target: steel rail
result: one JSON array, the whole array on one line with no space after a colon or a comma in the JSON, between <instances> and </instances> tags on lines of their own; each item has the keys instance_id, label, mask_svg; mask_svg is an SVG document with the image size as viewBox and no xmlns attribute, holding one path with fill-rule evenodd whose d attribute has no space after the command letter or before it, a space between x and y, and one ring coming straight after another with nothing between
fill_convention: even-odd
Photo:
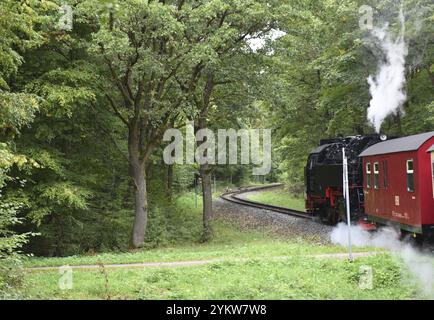
<instances>
[{"instance_id":1,"label":"steel rail","mask_svg":"<svg viewBox=\"0 0 434 320\"><path fill-rule=\"evenodd\" d=\"M241 188L235 191L229 191L221 195L221 199L242 205L272 211L281 213L301 218L308 219L313 219L312 215L305 212L287 208L273 205L266 204L255 201L242 198L238 195L245 193L262 190L276 188L284 185L280 183L276 183L278 184L274 184L263 186L254 186Z\"/></svg>"}]
</instances>

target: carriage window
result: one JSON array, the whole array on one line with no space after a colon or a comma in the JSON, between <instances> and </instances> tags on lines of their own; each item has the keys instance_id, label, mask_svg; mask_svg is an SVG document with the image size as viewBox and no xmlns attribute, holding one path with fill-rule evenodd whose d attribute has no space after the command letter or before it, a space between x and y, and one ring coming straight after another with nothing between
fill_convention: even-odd
<instances>
[{"instance_id":1,"label":"carriage window","mask_svg":"<svg viewBox=\"0 0 434 320\"><path fill-rule=\"evenodd\" d=\"M382 163L383 171L383 182L384 188L387 188L388 186L388 170L387 161L383 161Z\"/></svg>"},{"instance_id":2,"label":"carriage window","mask_svg":"<svg viewBox=\"0 0 434 320\"><path fill-rule=\"evenodd\" d=\"M414 164L413 160L408 160L407 163L406 167L407 171L407 189L409 192L413 192L415 191L414 180Z\"/></svg>"},{"instance_id":3,"label":"carriage window","mask_svg":"<svg viewBox=\"0 0 434 320\"><path fill-rule=\"evenodd\" d=\"M371 164L369 161L366 165L366 180L367 180L366 184L367 188L371 188Z\"/></svg>"},{"instance_id":4,"label":"carriage window","mask_svg":"<svg viewBox=\"0 0 434 320\"><path fill-rule=\"evenodd\" d=\"M374 187L375 189L379 189L380 185L379 180L379 164L380 163L376 162L374 164Z\"/></svg>"}]
</instances>

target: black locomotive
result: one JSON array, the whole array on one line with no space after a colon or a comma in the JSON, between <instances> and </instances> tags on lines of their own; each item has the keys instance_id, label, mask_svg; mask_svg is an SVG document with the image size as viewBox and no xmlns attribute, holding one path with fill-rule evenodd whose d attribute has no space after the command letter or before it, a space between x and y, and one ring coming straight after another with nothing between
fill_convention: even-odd
<instances>
[{"instance_id":1,"label":"black locomotive","mask_svg":"<svg viewBox=\"0 0 434 320\"><path fill-rule=\"evenodd\" d=\"M306 202L306 210L318 217L326 224L334 225L341 221L345 221L346 217L344 208L343 189L343 161L342 148L345 148L345 152L348 159L348 169L350 192L351 220L359 220L364 218L363 170L362 165L362 160L359 156L361 152L373 144L386 140L386 136L376 134L374 135L356 136L341 138L321 140L319 146L310 153L305 170Z\"/></svg>"}]
</instances>

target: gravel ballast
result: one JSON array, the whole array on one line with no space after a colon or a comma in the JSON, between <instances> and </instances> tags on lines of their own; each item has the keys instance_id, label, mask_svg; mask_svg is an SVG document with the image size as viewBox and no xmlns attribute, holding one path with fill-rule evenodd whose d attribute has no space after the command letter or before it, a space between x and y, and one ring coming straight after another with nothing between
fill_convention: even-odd
<instances>
[{"instance_id":1,"label":"gravel ballast","mask_svg":"<svg viewBox=\"0 0 434 320\"><path fill-rule=\"evenodd\" d=\"M248 229L263 232L271 233L288 238L301 238L305 240L327 244L330 242L330 233L334 227L321 224L315 221L296 217L272 211L242 205L234 203L219 198L214 200L214 213L217 218L228 222L242 229ZM244 197L251 192L242 194ZM260 191L254 191L251 193L262 192Z\"/></svg>"}]
</instances>

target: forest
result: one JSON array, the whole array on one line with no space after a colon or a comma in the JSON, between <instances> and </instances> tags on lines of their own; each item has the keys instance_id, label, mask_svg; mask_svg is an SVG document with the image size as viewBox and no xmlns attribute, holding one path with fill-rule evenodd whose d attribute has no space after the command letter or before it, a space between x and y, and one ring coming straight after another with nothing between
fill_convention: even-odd
<instances>
[{"instance_id":1,"label":"forest","mask_svg":"<svg viewBox=\"0 0 434 320\"><path fill-rule=\"evenodd\" d=\"M368 118L368 108L371 100L369 78L385 58L380 43L373 38L369 30L360 27L361 6L373 7L373 24L381 28L388 21L391 33L398 34L400 2L391 0L150 0L1 0L0 9L0 296L21 281L22 260L27 256L46 257L62 257L101 253L119 253L162 248L182 243L208 243L214 238L213 196L234 187L269 182L284 182L293 196L304 197L304 168L309 152L318 145L319 139L375 133L375 128ZM405 84L406 100L399 108L386 117L381 127L381 133L398 136L434 131L434 3L430 0L404 0L403 4L405 16ZM272 129L272 169L265 177L251 175L255 164L165 164L163 153L169 142L162 139L167 129L177 129L185 133L190 122L196 132L202 129ZM198 207L203 211L199 216L191 213Z\"/></svg>"}]
</instances>

